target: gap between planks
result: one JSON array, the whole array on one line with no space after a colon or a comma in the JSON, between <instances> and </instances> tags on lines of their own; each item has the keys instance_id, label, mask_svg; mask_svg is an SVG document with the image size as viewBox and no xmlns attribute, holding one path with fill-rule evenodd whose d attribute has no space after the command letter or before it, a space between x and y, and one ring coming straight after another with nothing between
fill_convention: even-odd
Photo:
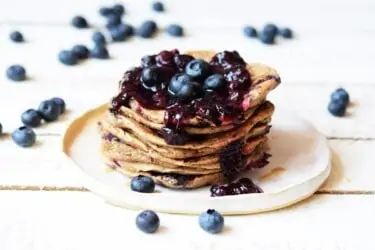
<instances>
[{"instance_id":1,"label":"gap between planks","mask_svg":"<svg viewBox=\"0 0 375 250\"><path fill-rule=\"evenodd\" d=\"M85 192L89 192L91 191L86 188L82 187L77 187L67 186L63 187L47 186L39 186L33 185L29 186L13 185L0 185L0 191L70 191ZM313 193L316 195L375 195L375 190L373 191L348 190L332 190L328 191L323 190Z\"/></svg>"}]
</instances>

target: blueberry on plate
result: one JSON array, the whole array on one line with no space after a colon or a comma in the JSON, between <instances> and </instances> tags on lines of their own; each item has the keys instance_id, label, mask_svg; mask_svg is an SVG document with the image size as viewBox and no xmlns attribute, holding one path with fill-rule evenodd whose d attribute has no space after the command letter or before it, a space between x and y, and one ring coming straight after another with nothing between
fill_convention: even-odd
<instances>
[{"instance_id":1,"label":"blueberry on plate","mask_svg":"<svg viewBox=\"0 0 375 250\"><path fill-rule=\"evenodd\" d=\"M275 43L275 41L276 35L274 33L262 31L259 35L259 38L261 42L267 45L271 45Z\"/></svg>"},{"instance_id":2,"label":"blueberry on plate","mask_svg":"<svg viewBox=\"0 0 375 250\"><path fill-rule=\"evenodd\" d=\"M257 31L254 27L250 26L245 26L247 27L244 27L243 31L245 36L252 38L253 38L257 37L258 33L257 35Z\"/></svg>"},{"instance_id":3,"label":"blueberry on plate","mask_svg":"<svg viewBox=\"0 0 375 250\"><path fill-rule=\"evenodd\" d=\"M59 52L58 57L59 60L62 64L70 66L75 65L78 63L78 59L76 54L69 50L63 50Z\"/></svg>"},{"instance_id":4,"label":"blueberry on plate","mask_svg":"<svg viewBox=\"0 0 375 250\"><path fill-rule=\"evenodd\" d=\"M97 45L93 47L91 51L90 50L91 57L99 59L108 59L109 57L109 53L107 48L103 45Z\"/></svg>"},{"instance_id":5,"label":"blueberry on plate","mask_svg":"<svg viewBox=\"0 0 375 250\"><path fill-rule=\"evenodd\" d=\"M99 10L99 14L104 17L108 16L109 15L114 14L114 12L113 8L105 7L101 7Z\"/></svg>"},{"instance_id":6,"label":"blueberry on plate","mask_svg":"<svg viewBox=\"0 0 375 250\"><path fill-rule=\"evenodd\" d=\"M60 108L54 101L50 100L45 100L41 102L38 108L38 110L42 117L46 122L51 122L57 120L60 114Z\"/></svg>"},{"instance_id":7,"label":"blueberry on plate","mask_svg":"<svg viewBox=\"0 0 375 250\"><path fill-rule=\"evenodd\" d=\"M154 192L155 188L155 184L152 178L151 178L147 176L139 175L134 177L133 177L131 181L131 190L138 192L145 193L150 193Z\"/></svg>"},{"instance_id":8,"label":"blueberry on plate","mask_svg":"<svg viewBox=\"0 0 375 250\"><path fill-rule=\"evenodd\" d=\"M291 38L293 37L293 33L291 29L289 28L283 28L279 30L279 35L285 38Z\"/></svg>"},{"instance_id":9,"label":"blueberry on plate","mask_svg":"<svg viewBox=\"0 0 375 250\"><path fill-rule=\"evenodd\" d=\"M211 72L211 68L209 64L205 61L200 59L194 59L187 64L185 68L185 73L189 75L194 79L199 81L203 81Z\"/></svg>"},{"instance_id":10,"label":"blueberry on plate","mask_svg":"<svg viewBox=\"0 0 375 250\"><path fill-rule=\"evenodd\" d=\"M168 88L168 92L172 95L177 95L177 94L184 85L191 81L192 81L192 77L188 75L183 73L181 73L174 75L171 79Z\"/></svg>"},{"instance_id":11,"label":"blueberry on plate","mask_svg":"<svg viewBox=\"0 0 375 250\"><path fill-rule=\"evenodd\" d=\"M24 42L24 39L22 33L18 31L14 31L12 32L11 32L9 36L12 41L14 42L21 43L19 42Z\"/></svg>"},{"instance_id":12,"label":"blueberry on plate","mask_svg":"<svg viewBox=\"0 0 375 250\"><path fill-rule=\"evenodd\" d=\"M74 16L71 21L72 26L80 29L84 28L88 28L89 26L87 21L84 17L77 15L78 16Z\"/></svg>"},{"instance_id":13,"label":"blueberry on plate","mask_svg":"<svg viewBox=\"0 0 375 250\"><path fill-rule=\"evenodd\" d=\"M172 24L168 26L166 30L168 34L174 37L180 37L184 35L184 31L182 27L183 26L181 26L177 24Z\"/></svg>"},{"instance_id":14,"label":"blueberry on plate","mask_svg":"<svg viewBox=\"0 0 375 250\"><path fill-rule=\"evenodd\" d=\"M276 36L278 33L278 28L275 24L269 23L270 24L266 24L263 28L262 32L264 33L273 34L271 35Z\"/></svg>"},{"instance_id":15,"label":"blueberry on plate","mask_svg":"<svg viewBox=\"0 0 375 250\"><path fill-rule=\"evenodd\" d=\"M152 5L152 10L156 11L157 12L163 12L164 10L164 6L162 2L153 2Z\"/></svg>"},{"instance_id":16,"label":"blueberry on plate","mask_svg":"<svg viewBox=\"0 0 375 250\"><path fill-rule=\"evenodd\" d=\"M122 20L121 21L121 16L114 14L110 15L107 16L107 21L106 26L108 29L112 28L120 24L121 24Z\"/></svg>"},{"instance_id":17,"label":"blueberry on plate","mask_svg":"<svg viewBox=\"0 0 375 250\"><path fill-rule=\"evenodd\" d=\"M65 102L62 98L58 97L54 97L50 99L53 102L59 107L59 114L63 114L66 110L66 106Z\"/></svg>"},{"instance_id":18,"label":"blueberry on plate","mask_svg":"<svg viewBox=\"0 0 375 250\"><path fill-rule=\"evenodd\" d=\"M106 43L106 39L105 37L101 32L97 31L98 32L94 32L92 35L92 41L97 45L105 45Z\"/></svg>"},{"instance_id":19,"label":"blueberry on plate","mask_svg":"<svg viewBox=\"0 0 375 250\"><path fill-rule=\"evenodd\" d=\"M123 16L121 15L125 14L125 9L123 5L118 3L116 4L112 7L112 9L114 14L119 16Z\"/></svg>"},{"instance_id":20,"label":"blueberry on plate","mask_svg":"<svg viewBox=\"0 0 375 250\"><path fill-rule=\"evenodd\" d=\"M137 31L137 35L143 38L151 38L154 34L156 32L157 26L155 22L151 20L150 20L143 22Z\"/></svg>"},{"instance_id":21,"label":"blueberry on plate","mask_svg":"<svg viewBox=\"0 0 375 250\"><path fill-rule=\"evenodd\" d=\"M222 88L226 83L226 81L223 75L216 73L218 74L214 74L205 79L203 86L203 89L207 91L207 92L211 92Z\"/></svg>"},{"instance_id":22,"label":"blueberry on plate","mask_svg":"<svg viewBox=\"0 0 375 250\"><path fill-rule=\"evenodd\" d=\"M348 105L350 100L348 92L345 89L341 88L337 88L331 95L331 101L340 102L342 102L345 106Z\"/></svg>"},{"instance_id":23,"label":"blueberry on plate","mask_svg":"<svg viewBox=\"0 0 375 250\"><path fill-rule=\"evenodd\" d=\"M89 56L89 50L85 45L81 45L80 44L73 46L73 48L71 50L74 55L75 53L75 56L79 59L87 59Z\"/></svg>"},{"instance_id":24,"label":"blueberry on plate","mask_svg":"<svg viewBox=\"0 0 375 250\"><path fill-rule=\"evenodd\" d=\"M30 147L35 143L36 139L36 135L32 128L27 126L21 126L12 132L12 136L11 134L12 139L18 146L26 148L26 147Z\"/></svg>"},{"instance_id":25,"label":"blueberry on plate","mask_svg":"<svg viewBox=\"0 0 375 250\"><path fill-rule=\"evenodd\" d=\"M345 115L347 106L341 101L330 101L328 106L328 110L332 115L337 117L341 117Z\"/></svg>"},{"instance_id":26,"label":"blueberry on plate","mask_svg":"<svg viewBox=\"0 0 375 250\"><path fill-rule=\"evenodd\" d=\"M14 81L22 81L26 80L26 71L24 67L20 65L12 65L7 69L6 74L7 78Z\"/></svg>"},{"instance_id":27,"label":"blueberry on plate","mask_svg":"<svg viewBox=\"0 0 375 250\"><path fill-rule=\"evenodd\" d=\"M28 109L21 114L21 119L22 123L26 126L33 127L38 127L41 125L42 117L40 113L37 110L33 109Z\"/></svg>"},{"instance_id":28,"label":"blueberry on plate","mask_svg":"<svg viewBox=\"0 0 375 250\"><path fill-rule=\"evenodd\" d=\"M155 66L151 66L146 68L145 68L142 70L141 79L144 84L146 87L150 87L155 86L162 83L163 79L161 69L160 67Z\"/></svg>"},{"instance_id":29,"label":"blueberry on plate","mask_svg":"<svg viewBox=\"0 0 375 250\"><path fill-rule=\"evenodd\" d=\"M137 215L136 220L136 225L138 229L145 233L152 233L156 232L160 225L160 220L158 216L154 211L150 210L145 210L143 211Z\"/></svg>"},{"instance_id":30,"label":"blueberry on plate","mask_svg":"<svg viewBox=\"0 0 375 250\"><path fill-rule=\"evenodd\" d=\"M200 214L199 219L199 224L202 229L212 234L214 234L218 233L222 231L224 226L224 219L222 215L220 213L213 209L208 209L208 210Z\"/></svg>"}]
</instances>

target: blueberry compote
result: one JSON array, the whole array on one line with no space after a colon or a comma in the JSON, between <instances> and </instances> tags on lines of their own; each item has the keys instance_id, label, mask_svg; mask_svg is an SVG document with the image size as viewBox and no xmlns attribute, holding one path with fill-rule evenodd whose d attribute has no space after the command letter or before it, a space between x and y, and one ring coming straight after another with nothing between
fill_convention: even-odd
<instances>
[{"instance_id":1,"label":"blueberry compote","mask_svg":"<svg viewBox=\"0 0 375 250\"><path fill-rule=\"evenodd\" d=\"M120 84L121 91L112 101L112 111L116 112L121 106L128 106L130 100L135 99L143 108L158 110L165 109L164 119L165 127L163 133L166 142L170 144L183 144L189 141L188 136L183 133L183 125L185 121L194 117L199 117L219 125L224 121L232 121L243 114L242 103L244 94L251 88L251 77L246 67L246 63L236 51L224 51L217 54L208 62L197 59L189 55L180 54L178 50L162 51L158 54L144 56L141 60L141 65L126 72ZM205 84L205 80L212 75L217 75L215 80ZM179 77L173 77L179 73Z\"/></svg>"},{"instance_id":2,"label":"blueberry compote","mask_svg":"<svg viewBox=\"0 0 375 250\"><path fill-rule=\"evenodd\" d=\"M213 197L232 195L236 195L254 193L263 193L263 190L259 187L251 180L247 178L242 178L238 180L238 181L223 185L216 185L212 186L210 190L212 198Z\"/></svg>"}]
</instances>

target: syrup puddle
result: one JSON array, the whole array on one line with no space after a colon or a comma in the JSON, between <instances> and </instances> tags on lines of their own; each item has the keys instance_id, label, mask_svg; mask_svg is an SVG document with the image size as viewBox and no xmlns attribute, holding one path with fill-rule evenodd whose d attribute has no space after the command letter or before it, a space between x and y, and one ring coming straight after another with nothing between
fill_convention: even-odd
<instances>
[{"instance_id":1,"label":"syrup puddle","mask_svg":"<svg viewBox=\"0 0 375 250\"><path fill-rule=\"evenodd\" d=\"M262 176L260 177L261 181L265 181L270 179L274 177L280 176L285 170L285 169L281 167L277 167L273 169L269 172Z\"/></svg>"}]
</instances>

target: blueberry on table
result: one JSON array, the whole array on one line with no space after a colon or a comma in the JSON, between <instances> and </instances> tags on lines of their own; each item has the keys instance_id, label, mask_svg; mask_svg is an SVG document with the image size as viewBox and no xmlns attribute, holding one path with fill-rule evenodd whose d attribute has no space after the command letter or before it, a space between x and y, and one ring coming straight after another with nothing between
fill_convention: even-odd
<instances>
[{"instance_id":1,"label":"blueberry on table","mask_svg":"<svg viewBox=\"0 0 375 250\"><path fill-rule=\"evenodd\" d=\"M245 26L247 27L244 27L243 31L245 35L246 36L252 38L253 38L257 37L258 33L257 35L257 31L254 27L250 26Z\"/></svg>"},{"instance_id":2,"label":"blueberry on table","mask_svg":"<svg viewBox=\"0 0 375 250\"><path fill-rule=\"evenodd\" d=\"M337 88L331 95L331 101L340 102L342 102L345 106L348 105L350 100L348 92L345 89L341 88Z\"/></svg>"},{"instance_id":3,"label":"blueberry on table","mask_svg":"<svg viewBox=\"0 0 375 250\"><path fill-rule=\"evenodd\" d=\"M270 24L266 24L263 28L262 32L264 33L273 34L271 35L276 36L278 33L278 28L275 24L269 23Z\"/></svg>"},{"instance_id":4,"label":"blueberry on table","mask_svg":"<svg viewBox=\"0 0 375 250\"><path fill-rule=\"evenodd\" d=\"M66 106L65 102L62 98L58 97L54 97L50 99L53 102L59 107L59 114L63 114L66 110Z\"/></svg>"},{"instance_id":5,"label":"blueberry on table","mask_svg":"<svg viewBox=\"0 0 375 250\"><path fill-rule=\"evenodd\" d=\"M166 30L169 35L176 37L180 37L184 35L184 31L182 27L183 26L181 26L177 24L172 24L168 26Z\"/></svg>"},{"instance_id":6,"label":"blueberry on table","mask_svg":"<svg viewBox=\"0 0 375 250\"><path fill-rule=\"evenodd\" d=\"M104 17L108 16L109 15L114 14L114 10L112 8L106 7L101 7L99 10L99 14Z\"/></svg>"},{"instance_id":7,"label":"blueberry on table","mask_svg":"<svg viewBox=\"0 0 375 250\"><path fill-rule=\"evenodd\" d=\"M270 32L266 32L262 31L259 35L259 39L263 44L270 45L274 44L275 42L276 35L275 34Z\"/></svg>"},{"instance_id":8,"label":"blueberry on table","mask_svg":"<svg viewBox=\"0 0 375 250\"><path fill-rule=\"evenodd\" d=\"M111 29L110 30L110 34L113 41L123 41L127 39L129 37L133 35L134 31L132 26L127 24L121 24Z\"/></svg>"},{"instance_id":9,"label":"blueberry on table","mask_svg":"<svg viewBox=\"0 0 375 250\"><path fill-rule=\"evenodd\" d=\"M158 216L154 211L150 210L145 210L143 211L137 215L136 220L136 225L138 229L145 233L152 233L156 232L160 225L160 220Z\"/></svg>"},{"instance_id":10,"label":"blueberry on table","mask_svg":"<svg viewBox=\"0 0 375 250\"><path fill-rule=\"evenodd\" d=\"M26 71L24 67L20 65L12 65L7 69L6 74L7 78L14 81L22 81L26 80Z\"/></svg>"},{"instance_id":11,"label":"blueberry on table","mask_svg":"<svg viewBox=\"0 0 375 250\"><path fill-rule=\"evenodd\" d=\"M343 117L345 114L347 106L343 102L339 101L330 101L328 107L328 111L334 116L339 117Z\"/></svg>"},{"instance_id":12,"label":"blueberry on table","mask_svg":"<svg viewBox=\"0 0 375 250\"><path fill-rule=\"evenodd\" d=\"M163 79L162 75L161 68L156 66L153 66L145 68L142 71L141 78L142 82L148 87L157 86L155 85L161 84L161 83Z\"/></svg>"},{"instance_id":13,"label":"blueberry on table","mask_svg":"<svg viewBox=\"0 0 375 250\"><path fill-rule=\"evenodd\" d=\"M216 73L218 74L214 74L205 79L203 86L203 89L207 91L207 92L211 92L219 89L226 85L226 81L223 75Z\"/></svg>"},{"instance_id":14,"label":"blueberry on table","mask_svg":"<svg viewBox=\"0 0 375 250\"><path fill-rule=\"evenodd\" d=\"M26 148L26 147L30 147L35 143L36 139L36 135L32 128L27 126L21 126L12 132L12 136L11 134L12 139L18 146Z\"/></svg>"},{"instance_id":15,"label":"blueberry on table","mask_svg":"<svg viewBox=\"0 0 375 250\"><path fill-rule=\"evenodd\" d=\"M42 117L46 122L51 122L57 120L60 114L60 108L54 101L50 100L46 100L41 102L38 108L38 110Z\"/></svg>"},{"instance_id":16,"label":"blueberry on table","mask_svg":"<svg viewBox=\"0 0 375 250\"><path fill-rule=\"evenodd\" d=\"M212 234L216 234L222 231L224 226L224 219L222 215L220 213L213 209L208 209L208 210L200 214L199 219L199 224L202 229Z\"/></svg>"},{"instance_id":17,"label":"blueberry on table","mask_svg":"<svg viewBox=\"0 0 375 250\"><path fill-rule=\"evenodd\" d=\"M33 109L28 109L21 114L21 119L22 123L26 126L33 127L38 127L41 125L42 117L40 113L37 110Z\"/></svg>"},{"instance_id":18,"label":"blueberry on table","mask_svg":"<svg viewBox=\"0 0 375 250\"><path fill-rule=\"evenodd\" d=\"M187 64L185 68L185 73L189 75L194 79L199 81L203 81L210 73L211 72L211 68L209 64L205 61L200 59L194 59Z\"/></svg>"},{"instance_id":19,"label":"blueberry on table","mask_svg":"<svg viewBox=\"0 0 375 250\"><path fill-rule=\"evenodd\" d=\"M109 53L107 48L103 45L97 45L93 47L90 52L92 58L101 59L108 59L109 57Z\"/></svg>"},{"instance_id":20,"label":"blueberry on table","mask_svg":"<svg viewBox=\"0 0 375 250\"><path fill-rule=\"evenodd\" d=\"M70 66L75 65L78 63L78 58L76 54L71 51L67 50L63 50L59 52L58 57L59 60L62 64Z\"/></svg>"},{"instance_id":21,"label":"blueberry on table","mask_svg":"<svg viewBox=\"0 0 375 250\"><path fill-rule=\"evenodd\" d=\"M152 5L152 10L156 11L157 12L164 12L165 8L164 10L164 6L163 3L158 1L159 2L153 2Z\"/></svg>"},{"instance_id":22,"label":"blueberry on table","mask_svg":"<svg viewBox=\"0 0 375 250\"><path fill-rule=\"evenodd\" d=\"M106 27L109 29L118 25L121 24L122 20L121 21L121 16L114 14L112 14L107 16L107 22Z\"/></svg>"},{"instance_id":23,"label":"blueberry on table","mask_svg":"<svg viewBox=\"0 0 375 250\"><path fill-rule=\"evenodd\" d=\"M140 175L132 178L131 183L131 190L138 192L145 193L150 193L154 192L155 188L155 184L151 177Z\"/></svg>"},{"instance_id":24,"label":"blueberry on table","mask_svg":"<svg viewBox=\"0 0 375 250\"><path fill-rule=\"evenodd\" d=\"M87 59L89 56L89 50L85 45L81 45L80 44L73 46L73 48L71 50L74 55L79 59Z\"/></svg>"},{"instance_id":25,"label":"blueberry on table","mask_svg":"<svg viewBox=\"0 0 375 250\"><path fill-rule=\"evenodd\" d=\"M21 43L19 42L24 42L24 39L22 33L18 31L14 31L12 32L11 32L9 36L12 41L14 42Z\"/></svg>"},{"instance_id":26,"label":"blueberry on table","mask_svg":"<svg viewBox=\"0 0 375 250\"><path fill-rule=\"evenodd\" d=\"M285 38L291 38L293 37L293 33L291 29L289 28L283 28L279 30L279 35Z\"/></svg>"},{"instance_id":27,"label":"blueberry on table","mask_svg":"<svg viewBox=\"0 0 375 250\"><path fill-rule=\"evenodd\" d=\"M83 28L88 28L89 26L87 21L84 17L77 15L78 16L74 16L71 21L72 26L76 28L82 29Z\"/></svg>"},{"instance_id":28,"label":"blueberry on table","mask_svg":"<svg viewBox=\"0 0 375 250\"><path fill-rule=\"evenodd\" d=\"M112 7L112 9L114 14L119 16L123 16L121 15L125 14L125 9L123 5L118 3L116 4Z\"/></svg>"},{"instance_id":29,"label":"blueberry on table","mask_svg":"<svg viewBox=\"0 0 375 250\"><path fill-rule=\"evenodd\" d=\"M92 35L92 41L97 45L105 45L106 43L106 39L105 37L101 32L97 31L98 32L94 32Z\"/></svg>"},{"instance_id":30,"label":"blueberry on table","mask_svg":"<svg viewBox=\"0 0 375 250\"><path fill-rule=\"evenodd\" d=\"M153 21L152 20L148 20L148 21L143 22L140 27L139 27L137 31L137 35L143 38L151 38L156 31L157 27L156 23Z\"/></svg>"}]
</instances>

